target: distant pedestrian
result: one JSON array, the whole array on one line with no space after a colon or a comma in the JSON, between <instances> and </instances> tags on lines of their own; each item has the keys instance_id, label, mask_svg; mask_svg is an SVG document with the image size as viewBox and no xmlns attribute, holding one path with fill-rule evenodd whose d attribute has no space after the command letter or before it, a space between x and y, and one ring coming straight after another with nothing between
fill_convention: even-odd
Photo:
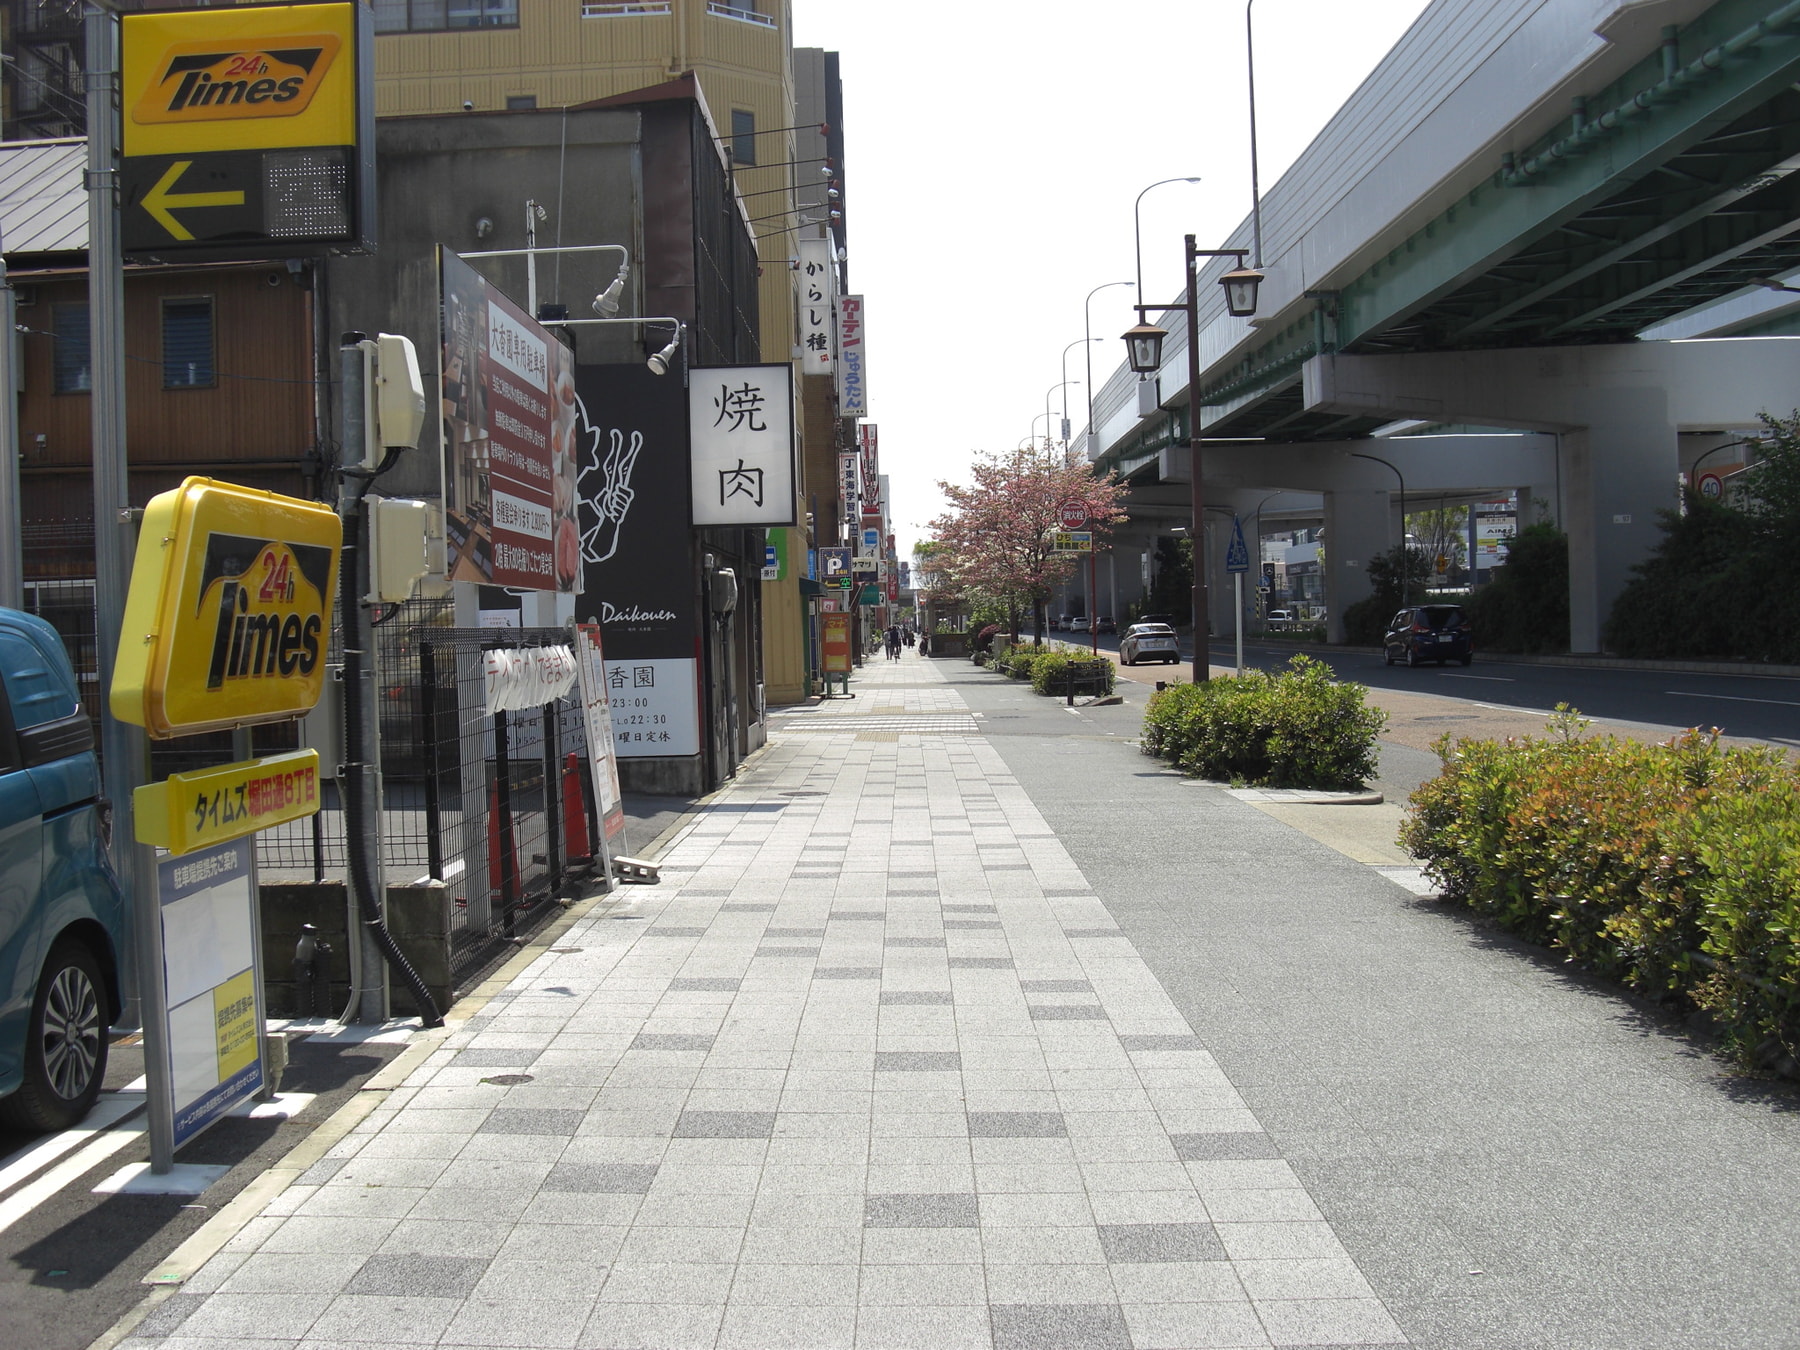
<instances>
[{"instance_id":1,"label":"distant pedestrian","mask_svg":"<svg viewBox=\"0 0 1800 1350\"><path fill-rule=\"evenodd\" d=\"M905 647L912 648L915 642L915 635L913 630L909 625L903 631L903 638Z\"/></svg>"},{"instance_id":2,"label":"distant pedestrian","mask_svg":"<svg viewBox=\"0 0 1800 1350\"><path fill-rule=\"evenodd\" d=\"M889 627L886 633L886 639L887 653L890 660L899 660L901 655L902 639L900 626L896 624Z\"/></svg>"}]
</instances>

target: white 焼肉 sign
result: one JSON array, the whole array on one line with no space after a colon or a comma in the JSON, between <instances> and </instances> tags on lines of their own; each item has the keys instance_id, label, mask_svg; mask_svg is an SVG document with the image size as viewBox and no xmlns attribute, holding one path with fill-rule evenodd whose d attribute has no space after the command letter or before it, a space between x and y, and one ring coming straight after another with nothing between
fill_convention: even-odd
<instances>
[{"instance_id":1,"label":"white \u713c\u8089 sign","mask_svg":"<svg viewBox=\"0 0 1800 1350\"><path fill-rule=\"evenodd\" d=\"M692 369L688 390L693 524L697 526L776 526L797 524L793 378L790 364L770 364Z\"/></svg>"}]
</instances>

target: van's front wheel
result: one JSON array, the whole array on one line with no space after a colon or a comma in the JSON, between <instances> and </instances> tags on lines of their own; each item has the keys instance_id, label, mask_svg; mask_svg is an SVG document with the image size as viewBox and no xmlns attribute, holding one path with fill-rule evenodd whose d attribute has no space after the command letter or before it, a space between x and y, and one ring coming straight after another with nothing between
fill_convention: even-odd
<instances>
[{"instance_id":1,"label":"van's front wheel","mask_svg":"<svg viewBox=\"0 0 1800 1350\"><path fill-rule=\"evenodd\" d=\"M97 1098L104 1079L108 1051L106 1001L97 960L83 943L66 939L54 947L41 974L32 1009L25 1050L22 1081L16 1092L0 1102L0 1120L14 1127L46 1132L69 1128L85 1117Z\"/></svg>"}]
</instances>

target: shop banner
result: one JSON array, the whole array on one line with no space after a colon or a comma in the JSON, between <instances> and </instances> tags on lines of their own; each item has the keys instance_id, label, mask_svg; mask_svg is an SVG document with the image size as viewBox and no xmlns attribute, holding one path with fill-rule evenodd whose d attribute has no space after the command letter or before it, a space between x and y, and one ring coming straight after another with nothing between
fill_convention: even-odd
<instances>
[{"instance_id":1,"label":"shop banner","mask_svg":"<svg viewBox=\"0 0 1800 1350\"><path fill-rule=\"evenodd\" d=\"M577 466L574 455L577 426L573 353L458 256L440 248L441 338L440 389L445 451L447 575L452 579L535 590L578 591L581 583L580 544L576 507Z\"/></svg>"},{"instance_id":2,"label":"shop banner","mask_svg":"<svg viewBox=\"0 0 1800 1350\"><path fill-rule=\"evenodd\" d=\"M610 707L611 695L603 658L602 633L598 625L582 624L577 627L577 666L588 751L587 762L609 863L613 840L622 838L625 820Z\"/></svg>"},{"instance_id":3,"label":"shop banner","mask_svg":"<svg viewBox=\"0 0 1800 1350\"><path fill-rule=\"evenodd\" d=\"M797 525L793 379L789 363L772 364L692 369L688 394L693 526Z\"/></svg>"},{"instance_id":4,"label":"shop banner","mask_svg":"<svg viewBox=\"0 0 1800 1350\"><path fill-rule=\"evenodd\" d=\"M826 613L821 616L822 632L823 669L827 675L849 675L852 670L850 615L846 613Z\"/></svg>"},{"instance_id":5,"label":"shop banner","mask_svg":"<svg viewBox=\"0 0 1800 1350\"><path fill-rule=\"evenodd\" d=\"M830 240L804 239L799 242L795 280L799 308L802 372L808 375L830 375L833 371L834 326L836 291L836 275L832 253L834 245Z\"/></svg>"},{"instance_id":6,"label":"shop banner","mask_svg":"<svg viewBox=\"0 0 1800 1350\"><path fill-rule=\"evenodd\" d=\"M838 415L842 418L863 418L868 416L864 330L865 314L864 297L860 295L842 295L838 302L838 357L837 376L839 400Z\"/></svg>"}]
</instances>

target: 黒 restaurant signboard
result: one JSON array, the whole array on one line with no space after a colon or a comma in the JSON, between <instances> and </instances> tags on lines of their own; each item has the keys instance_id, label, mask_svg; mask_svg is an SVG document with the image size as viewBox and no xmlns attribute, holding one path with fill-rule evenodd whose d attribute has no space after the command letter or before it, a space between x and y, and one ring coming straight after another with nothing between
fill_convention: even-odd
<instances>
[{"instance_id":1,"label":"\u9ed2 restaurant signboard","mask_svg":"<svg viewBox=\"0 0 1800 1350\"><path fill-rule=\"evenodd\" d=\"M447 576L452 580L544 591L578 592L581 581L581 543L576 502L580 424L571 351L454 253L440 249L442 344L440 374L445 450Z\"/></svg>"},{"instance_id":2,"label":"\u9ed2 restaurant signboard","mask_svg":"<svg viewBox=\"0 0 1800 1350\"><path fill-rule=\"evenodd\" d=\"M702 626L689 517L689 465L686 442L686 392L679 382L634 363L579 366L576 371L578 490L584 587L576 615L602 629L613 746L619 759L691 756L700 753L699 656Z\"/></svg>"},{"instance_id":3,"label":"\u9ed2 restaurant signboard","mask_svg":"<svg viewBox=\"0 0 1800 1350\"><path fill-rule=\"evenodd\" d=\"M360 2L169 8L121 15L119 176L121 243L126 252L268 258L322 251L367 251L375 244L373 11Z\"/></svg>"}]
</instances>

